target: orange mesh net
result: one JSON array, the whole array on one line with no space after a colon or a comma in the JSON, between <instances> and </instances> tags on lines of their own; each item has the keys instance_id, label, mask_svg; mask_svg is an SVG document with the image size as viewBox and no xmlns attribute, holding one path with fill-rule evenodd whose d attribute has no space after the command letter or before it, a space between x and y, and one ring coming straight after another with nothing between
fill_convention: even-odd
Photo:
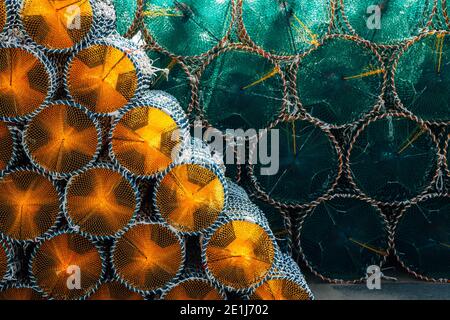
<instances>
[{"instance_id":1,"label":"orange mesh net","mask_svg":"<svg viewBox=\"0 0 450 320\"><path fill-rule=\"evenodd\" d=\"M24 240L33 239L44 234L55 224L60 210L59 195L53 184L45 177L34 172L28 171L20 171L9 174L0 180L0 231L17 240Z\"/></svg>"},{"instance_id":2,"label":"orange mesh net","mask_svg":"<svg viewBox=\"0 0 450 320\"><path fill-rule=\"evenodd\" d=\"M103 168L94 168L74 177L70 181L66 195L67 203L67 212L74 224L79 226L80 230L96 236L107 236L115 234L126 226L132 218L137 205L135 193L129 182L120 174L112 170Z\"/></svg>"},{"instance_id":3,"label":"orange mesh net","mask_svg":"<svg viewBox=\"0 0 450 320\"><path fill-rule=\"evenodd\" d=\"M8 262L7 254L1 242L0 244L0 280L2 280L6 274Z\"/></svg>"},{"instance_id":4,"label":"orange mesh net","mask_svg":"<svg viewBox=\"0 0 450 320\"><path fill-rule=\"evenodd\" d=\"M22 300L26 301L35 300L42 300L42 297L34 290L30 288L9 288L4 291L0 291L0 300Z\"/></svg>"},{"instance_id":5,"label":"orange mesh net","mask_svg":"<svg viewBox=\"0 0 450 320\"><path fill-rule=\"evenodd\" d=\"M94 294L90 296L89 300L145 300L142 296L132 291L127 288L122 284L118 282L113 282L107 283L102 284Z\"/></svg>"},{"instance_id":6,"label":"orange mesh net","mask_svg":"<svg viewBox=\"0 0 450 320\"><path fill-rule=\"evenodd\" d=\"M179 240L173 232L165 226L158 224L146 224L135 226L124 234L117 242L113 255L113 261L119 275L132 286L143 291L152 291L161 287L175 277L182 264L183 258L182 249Z\"/></svg>"},{"instance_id":7,"label":"orange mesh net","mask_svg":"<svg viewBox=\"0 0 450 320\"><path fill-rule=\"evenodd\" d=\"M113 152L117 160L126 168L134 174L147 176L152 175L165 169L172 163L172 153L180 142L179 129L175 121L166 113L156 108L150 107L139 107L131 110L126 113L117 124L113 132L112 143Z\"/></svg>"},{"instance_id":8,"label":"orange mesh net","mask_svg":"<svg viewBox=\"0 0 450 320\"><path fill-rule=\"evenodd\" d=\"M46 98L50 85L49 76L45 67L39 59L30 53L22 49L16 48L0 48L0 116L13 118L28 115L40 107Z\"/></svg>"},{"instance_id":9,"label":"orange mesh net","mask_svg":"<svg viewBox=\"0 0 450 320\"><path fill-rule=\"evenodd\" d=\"M82 168L92 161L97 150L98 146L98 133L94 123L82 110L65 105L52 105L42 111L32 119L26 132L25 138L25 142L33 159L44 168L49 171L67 174Z\"/></svg>"},{"instance_id":10,"label":"orange mesh net","mask_svg":"<svg viewBox=\"0 0 450 320\"><path fill-rule=\"evenodd\" d=\"M199 279L190 279L183 282L172 288L164 297L165 300L222 300L224 299L217 289L212 286L206 281Z\"/></svg>"},{"instance_id":11,"label":"orange mesh net","mask_svg":"<svg viewBox=\"0 0 450 320\"><path fill-rule=\"evenodd\" d=\"M0 122L0 171L5 170L11 159L13 154L13 139L11 134L6 124L2 122Z\"/></svg>"},{"instance_id":12,"label":"orange mesh net","mask_svg":"<svg viewBox=\"0 0 450 320\"><path fill-rule=\"evenodd\" d=\"M136 69L133 63L125 52L110 46L100 45L95 45L79 52L71 63L68 75L68 89L75 101L95 112L100 113L108 113L116 111L126 105L134 96L138 82Z\"/></svg>"},{"instance_id":13,"label":"orange mesh net","mask_svg":"<svg viewBox=\"0 0 450 320\"><path fill-rule=\"evenodd\" d=\"M224 285L237 289L244 289L256 284L262 280L270 270L274 262L274 248L272 240L264 229L260 225L245 221L232 221L218 228L212 236L207 245L206 250L206 256L208 268L213 276Z\"/></svg>"},{"instance_id":14,"label":"orange mesh net","mask_svg":"<svg viewBox=\"0 0 450 320\"><path fill-rule=\"evenodd\" d=\"M164 219L174 227L183 232L196 232L207 228L215 222L223 209L225 200L224 187L218 176L208 169L202 166L195 164L186 164L174 167L162 180L156 194L156 205Z\"/></svg>"},{"instance_id":15,"label":"orange mesh net","mask_svg":"<svg viewBox=\"0 0 450 320\"><path fill-rule=\"evenodd\" d=\"M32 271L40 288L53 298L61 300L71 300L80 298L93 289L100 278L102 273L102 261L99 253L97 249L88 239L76 234L62 234L44 242L38 250L32 264ZM78 276L80 277L80 289L70 286L77 283L71 281Z\"/></svg>"},{"instance_id":16,"label":"orange mesh net","mask_svg":"<svg viewBox=\"0 0 450 320\"><path fill-rule=\"evenodd\" d=\"M4 28L6 24L6 9L5 0L0 0L0 32L3 31Z\"/></svg>"},{"instance_id":17,"label":"orange mesh net","mask_svg":"<svg viewBox=\"0 0 450 320\"><path fill-rule=\"evenodd\" d=\"M250 296L250 300L310 300L310 297L307 291L299 285L293 281L288 279L283 279L272 279L265 282L255 290L255 292Z\"/></svg>"},{"instance_id":18,"label":"orange mesh net","mask_svg":"<svg viewBox=\"0 0 450 320\"><path fill-rule=\"evenodd\" d=\"M35 42L51 49L62 49L69 48L80 42L90 31L93 23L93 11L89 0L25 0L21 14L25 30Z\"/></svg>"}]
</instances>

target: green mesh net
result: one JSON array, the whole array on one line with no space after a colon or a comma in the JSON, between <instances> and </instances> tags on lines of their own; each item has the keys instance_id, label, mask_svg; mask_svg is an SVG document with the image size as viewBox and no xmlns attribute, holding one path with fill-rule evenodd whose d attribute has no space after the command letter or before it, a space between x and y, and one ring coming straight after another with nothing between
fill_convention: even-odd
<instances>
[{"instance_id":1,"label":"green mesh net","mask_svg":"<svg viewBox=\"0 0 450 320\"><path fill-rule=\"evenodd\" d=\"M217 45L225 36L231 25L232 7L231 0L187 0L183 1L169 0L146 0L144 11L143 13L145 26L156 43L175 55L186 56L195 56L205 53Z\"/></svg>"},{"instance_id":2,"label":"green mesh net","mask_svg":"<svg viewBox=\"0 0 450 320\"><path fill-rule=\"evenodd\" d=\"M113 5L116 12L116 26L117 30L121 35L125 35L131 29L132 25L135 20L138 7L138 0L112 0Z\"/></svg>"},{"instance_id":3,"label":"green mesh net","mask_svg":"<svg viewBox=\"0 0 450 320\"><path fill-rule=\"evenodd\" d=\"M404 215L399 221L397 228L395 244L398 258L412 271L417 273L423 276L435 279L450 279L450 197L438 197L421 202L407 209Z\"/></svg>"},{"instance_id":4,"label":"green mesh net","mask_svg":"<svg viewBox=\"0 0 450 320\"><path fill-rule=\"evenodd\" d=\"M389 44L397 41L401 41L419 34L422 29L425 28L430 19L434 1L432 0L343 0L343 5L344 13L349 23L356 33L365 39L376 43Z\"/></svg>"},{"instance_id":5,"label":"green mesh net","mask_svg":"<svg viewBox=\"0 0 450 320\"><path fill-rule=\"evenodd\" d=\"M331 8L328 0L312 0L308 1L288 0L268 0L250 1L244 0L242 6L242 18L248 35L254 43L269 52L278 55L294 55L303 52L313 46L318 45L320 40L327 33L331 20Z\"/></svg>"},{"instance_id":6,"label":"green mesh net","mask_svg":"<svg viewBox=\"0 0 450 320\"><path fill-rule=\"evenodd\" d=\"M388 235L385 221L376 208L363 201L351 198L338 198L321 203L312 213L305 218L300 234L300 245L306 261L313 270L326 278L343 280L348 281L357 280L366 276L368 266L375 265L380 265L388 254Z\"/></svg>"},{"instance_id":7,"label":"green mesh net","mask_svg":"<svg viewBox=\"0 0 450 320\"><path fill-rule=\"evenodd\" d=\"M450 120L450 76L449 72L450 68L450 35L442 33L430 35L416 42L400 57L395 75L395 82L398 96L402 102L403 106L421 118L428 121L446 121Z\"/></svg>"},{"instance_id":8,"label":"green mesh net","mask_svg":"<svg viewBox=\"0 0 450 320\"><path fill-rule=\"evenodd\" d=\"M246 129L252 128L257 129L266 128L279 114L282 108L283 88L279 68L263 57L255 53L244 51L233 50L222 53L207 66L200 80L200 103L210 124L220 130L241 128Z\"/></svg>"},{"instance_id":9,"label":"green mesh net","mask_svg":"<svg viewBox=\"0 0 450 320\"><path fill-rule=\"evenodd\" d=\"M297 120L279 124L275 129L279 130L280 156L280 167L277 174L273 175L261 175L261 165L255 166L254 173L259 183L266 193L272 198L282 203L297 204L303 204L316 199L325 193L335 181L339 167L338 157L335 147L327 134L319 128L307 121ZM272 137L269 133L269 139Z\"/></svg>"},{"instance_id":10,"label":"green mesh net","mask_svg":"<svg viewBox=\"0 0 450 320\"><path fill-rule=\"evenodd\" d=\"M182 106L185 111L187 111L191 101L191 87L189 77L187 73L183 68L179 61L175 58L173 58L163 53L156 51L147 50L147 55L152 59L154 67L167 70L168 73L161 72L153 81L151 89L156 90L162 90L174 96Z\"/></svg>"},{"instance_id":11,"label":"green mesh net","mask_svg":"<svg viewBox=\"0 0 450 320\"><path fill-rule=\"evenodd\" d=\"M358 42L342 38L327 39L324 45L305 57L300 64L297 82L298 93L303 107L312 115L327 123L335 125L343 125L354 121L360 118L366 113L372 110L378 102L383 87L385 70L377 55L371 50Z\"/></svg>"},{"instance_id":12,"label":"green mesh net","mask_svg":"<svg viewBox=\"0 0 450 320\"><path fill-rule=\"evenodd\" d=\"M426 186L430 184L432 172L436 162L436 146L427 130L414 121L404 118L387 117L371 123L358 137L354 143L350 158L350 166L355 182L365 193L374 198L384 202L408 200L422 192Z\"/></svg>"}]
</instances>

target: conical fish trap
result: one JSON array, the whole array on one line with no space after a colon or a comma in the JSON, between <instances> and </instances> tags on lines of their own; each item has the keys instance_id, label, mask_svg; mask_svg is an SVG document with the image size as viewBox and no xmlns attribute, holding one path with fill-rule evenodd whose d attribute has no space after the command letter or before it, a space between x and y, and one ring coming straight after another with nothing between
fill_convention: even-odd
<instances>
[{"instance_id":1,"label":"conical fish trap","mask_svg":"<svg viewBox=\"0 0 450 320\"><path fill-rule=\"evenodd\" d=\"M128 105L138 93L147 88L150 75L153 71L151 64L144 52L140 50L133 44L125 39L112 37L93 42L90 46L84 47L76 53L70 60L66 69L66 88L70 96L78 103L92 111L97 113L104 114L112 113Z\"/></svg>"},{"instance_id":2,"label":"conical fish trap","mask_svg":"<svg viewBox=\"0 0 450 320\"><path fill-rule=\"evenodd\" d=\"M27 153L31 160L38 166L56 176L68 176L90 165L97 157L101 144L101 131L97 122L90 113L88 113L78 106L73 105L66 102L62 101L51 105L42 110L35 116L32 119L26 127L23 139Z\"/></svg>"},{"instance_id":3,"label":"conical fish trap","mask_svg":"<svg viewBox=\"0 0 450 320\"><path fill-rule=\"evenodd\" d=\"M235 218L229 218L229 222L223 222L216 224L215 228L204 238L202 254L207 273L220 284L232 290L241 291L247 291L267 278L274 265L277 250L277 246L273 237L269 229L265 226L265 222L259 223L253 219L249 218L247 220L238 213Z\"/></svg>"},{"instance_id":4,"label":"conical fish trap","mask_svg":"<svg viewBox=\"0 0 450 320\"><path fill-rule=\"evenodd\" d=\"M21 120L31 115L37 111L49 97L53 95L55 88L55 81L56 71L54 66L44 57L33 50L15 47L6 47L0 44L0 118L13 120L17 119Z\"/></svg>"},{"instance_id":5,"label":"conical fish trap","mask_svg":"<svg viewBox=\"0 0 450 320\"><path fill-rule=\"evenodd\" d=\"M176 281L170 285L168 289L165 290L161 296L161 299L166 300L216 300L214 301L226 299L224 292L221 290L213 283L205 277L197 276L192 276L186 277L184 279Z\"/></svg>"},{"instance_id":6,"label":"conical fish trap","mask_svg":"<svg viewBox=\"0 0 450 320\"><path fill-rule=\"evenodd\" d=\"M356 282L366 278L368 266L383 264L388 255L389 246L387 221L381 213L380 209L359 198L338 195L322 202L310 212L300 223L299 230L299 248L303 259L312 271L324 280L332 282Z\"/></svg>"},{"instance_id":7,"label":"conical fish trap","mask_svg":"<svg viewBox=\"0 0 450 320\"><path fill-rule=\"evenodd\" d=\"M33 280L43 293L47 297L58 300L71 300L83 298L93 290L99 282L102 275L103 267L103 260L96 246L86 238L80 235L72 233L60 233L40 243L35 249L31 262L31 269L33 276Z\"/></svg>"},{"instance_id":8,"label":"conical fish trap","mask_svg":"<svg viewBox=\"0 0 450 320\"><path fill-rule=\"evenodd\" d=\"M152 223L148 224L137 224L130 229L120 238L116 242L113 248L112 262L118 279L123 282L129 287L141 293L145 293L152 292L164 286L176 276L179 274L183 266L185 253L184 244L179 236L167 227L161 224Z\"/></svg>"},{"instance_id":9,"label":"conical fish trap","mask_svg":"<svg viewBox=\"0 0 450 320\"><path fill-rule=\"evenodd\" d=\"M100 165L85 171L71 178L66 188L65 203L65 211L68 219L71 224L79 228L80 232L96 237L111 237L121 233L134 219L135 215L139 209L139 197L138 192L131 180L116 170L111 167Z\"/></svg>"},{"instance_id":10,"label":"conical fish trap","mask_svg":"<svg viewBox=\"0 0 450 320\"><path fill-rule=\"evenodd\" d=\"M123 167L135 176L153 176L165 170L178 156L189 137L188 123L185 114L175 99L168 95L158 91L154 91L138 104L123 111L115 123L111 132L111 143L110 150L113 158Z\"/></svg>"},{"instance_id":11,"label":"conical fish trap","mask_svg":"<svg viewBox=\"0 0 450 320\"><path fill-rule=\"evenodd\" d=\"M218 169L214 166L202 165L199 163L185 163L187 164L175 165L158 181L155 193L155 204L159 213L165 220L170 225L182 232L193 233L201 232L210 227L217 220L224 209L226 193L226 182L224 177Z\"/></svg>"},{"instance_id":12,"label":"conical fish trap","mask_svg":"<svg viewBox=\"0 0 450 320\"><path fill-rule=\"evenodd\" d=\"M290 0L265 0L253 1L239 0L239 5L242 10L242 24L244 37L249 39L264 50L270 53L280 56L290 56L302 53L314 46L318 46L321 40L328 30L332 21L333 1L325 0L300 1Z\"/></svg>"},{"instance_id":13,"label":"conical fish trap","mask_svg":"<svg viewBox=\"0 0 450 320\"><path fill-rule=\"evenodd\" d=\"M339 0L341 3L342 13L349 29L365 39L378 44L395 44L402 41L417 35L430 24L435 1L421 0L391 0L387 1L369 0Z\"/></svg>"},{"instance_id":14,"label":"conical fish trap","mask_svg":"<svg viewBox=\"0 0 450 320\"><path fill-rule=\"evenodd\" d=\"M205 119L214 127L220 130L235 129L260 129L267 128L280 114L286 107L283 98L285 94L284 75L278 65L248 48L240 50L227 50L219 52L204 68L200 75L199 103ZM255 117L255 109L259 114Z\"/></svg>"},{"instance_id":15,"label":"conical fish trap","mask_svg":"<svg viewBox=\"0 0 450 320\"><path fill-rule=\"evenodd\" d=\"M146 0L143 11L143 22L151 41L155 42L166 50L178 56L197 56L208 52L222 42L230 29L233 4L231 0L222 1L208 0L186 0L182 1L170 0Z\"/></svg>"},{"instance_id":16,"label":"conical fish trap","mask_svg":"<svg viewBox=\"0 0 450 320\"><path fill-rule=\"evenodd\" d=\"M433 281L450 282L450 218L449 214L450 210L450 196L435 196L425 197L417 203L409 206L398 219L396 223L395 238L394 243L397 257L402 264L412 274L424 280Z\"/></svg>"},{"instance_id":17,"label":"conical fish trap","mask_svg":"<svg viewBox=\"0 0 450 320\"><path fill-rule=\"evenodd\" d=\"M303 58L300 62L296 85L301 107L314 117L326 123L337 126L341 126L358 120L381 104L383 92L386 85L386 71L380 55L372 46L353 37L333 35L326 38L324 44Z\"/></svg>"},{"instance_id":18,"label":"conical fish trap","mask_svg":"<svg viewBox=\"0 0 450 320\"><path fill-rule=\"evenodd\" d=\"M450 122L450 108L449 99L450 77L447 71L450 67L450 35L446 32L439 32L437 33L431 33L412 42L410 42L406 48L402 50L395 62L394 74L395 84L395 94L400 105L425 121L436 122Z\"/></svg>"},{"instance_id":19,"label":"conical fish trap","mask_svg":"<svg viewBox=\"0 0 450 320\"><path fill-rule=\"evenodd\" d=\"M349 161L353 182L367 195L381 202L401 202L409 200L423 192L431 183L431 179L436 172L438 147L434 137L428 128L408 117L392 115L387 115L375 118L360 128L354 139L349 155Z\"/></svg>"},{"instance_id":20,"label":"conical fish trap","mask_svg":"<svg viewBox=\"0 0 450 320\"><path fill-rule=\"evenodd\" d=\"M138 22L138 14L142 9L143 4L144 0L112 0L113 5L116 13L116 29L122 36L126 36L132 34Z\"/></svg>"},{"instance_id":21,"label":"conical fish trap","mask_svg":"<svg viewBox=\"0 0 450 320\"><path fill-rule=\"evenodd\" d=\"M323 129L309 121L292 119L279 123L274 129L279 131L279 140L275 141L279 144L279 168L275 174L268 174L263 171L268 166L256 165L250 168L253 184L256 185L261 195L265 195L281 205L301 205L317 199L330 190L336 183L337 178L342 170L341 154L336 139L327 129ZM273 145L270 129L268 134L268 146ZM269 148L269 155L274 152Z\"/></svg>"},{"instance_id":22,"label":"conical fish trap","mask_svg":"<svg viewBox=\"0 0 450 320\"><path fill-rule=\"evenodd\" d=\"M12 134L5 122L0 122L0 172L5 170L9 166L13 159L15 151L14 140Z\"/></svg>"},{"instance_id":23,"label":"conical fish trap","mask_svg":"<svg viewBox=\"0 0 450 320\"><path fill-rule=\"evenodd\" d=\"M0 232L15 240L33 240L44 235L55 225L61 212L60 195L52 181L47 177L35 171L24 169L19 169L4 176L0 179Z\"/></svg>"},{"instance_id":24,"label":"conical fish trap","mask_svg":"<svg viewBox=\"0 0 450 320\"><path fill-rule=\"evenodd\" d=\"M282 259L278 260L276 265L268 280L256 288L254 290L248 297L251 300L310 300L314 298L298 266L291 257L287 255L283 255Z\"/></svg>"},{"instance_id":25,"label":"conical fish trap","mask_svg":"<svg viewBox=\"0 0 450 320\"><path fill-rule=\"evenodd\" d=\"M126 286L119 282L115 281L106 282L99 285L94 294L89 297L89 300L144 300L144 297L128 289Z\"/></svg>"},{"instance_id":26,"label":"conical fish trap","mask_svg":"<svg viewBox=\"0 0 450 320\"><path fill-rule=\"evenodd\" d=\"M20 300L27 301L44 300L43 299L39 292L34 288L29 286L23 285L8 285L0 287L0 300L9 300L16 301Z\"/></svg>"}]
</instances>

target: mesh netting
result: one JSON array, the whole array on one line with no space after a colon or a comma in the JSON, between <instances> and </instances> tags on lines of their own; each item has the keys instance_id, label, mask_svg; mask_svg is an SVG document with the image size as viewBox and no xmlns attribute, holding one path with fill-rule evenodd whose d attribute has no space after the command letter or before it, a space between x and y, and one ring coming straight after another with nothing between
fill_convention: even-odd
<instances>
[{"instance_id":1,"label":"mesh netting","mask_svg":"<svg viewBox=\"0 0 450 320\"><path fill-rule=\"evenodd\" d=\"M380 265L388 255L388 236L387 223L380 214L379 209L364 201L352 198L334 197L333 199L322 202L302 221L300 231L300 247L304 258L308 265L314 272L327 279L350 281L362 279L367 275L367 267L373 265Z\"/></svg>"},{"instance_id":2,"label":"mesh netting","mask_svg":"<svg viewBox=\"0 0 450 320\"><path fill-rule=\"evenodd\" d=\"M220 130L233 129L257 129L266 128L281 112L283 104L283 86L279 67L258 54L246 51L235 50L222 53L207 65L200 79L200 103L204 114L211 125ZM257 111L258 117L254 116Z\"/></svg>"},{"instance_id":3,"label":"mesh netting","mask_svg":"<svg viewBox=\"0 0 450 320\"><path fill-rule=\"evenodd\" d=\"M127 34L130 30L134 22L135 22L136 14L138 7L138 2L141 0L112 0L116 14L116 28L118 32L122 35Z\"/></svg>"},{"instance_id":4,"label":"mesh netting","mask_svg":"<svg viewBox=\"0 0 450 320\"><path fill-rule=\"evenodd\" d=\"M152 61L154 67L167 70L168 74L164 73L164 72L157 76L152 83L151 88L157 90L162 90L174 96L180 103L184 110L188 110L189 104L191 103L192 89L190 83L189 76L179 60L177 58L173 58L166 54L156 51L147 50L147 54Z\"/></svg>"},{"instance_id":5,"label":"mesh netting","mask_svg":"<svg viewBox=\"0 0 450 320\"><path fill-rule=\"evenodd\" d=\"M262 281L268 274L274 263L275 253L274 243L264 228L252 222L239 220L235 220L224 224L215 230L207 243L205 252L207 268L214 278L224 285L236 289L246 289Z\"/></svg>"},{"instance_id":6,"label":"mesh netting","mask_svg":"<svg viewBox=\"0 0 450 320\"><path fill-rule=\"evenodd\" d=\"M153 40L158 44L174 54L184 56L193 56L205 53L217 45L225 36L231 25L232 5L232 1L228 0L224 1L206 0L186 0L182 1L170 0L146 0L143 14L145 27L149 32Z\"/></svg>"},{"instance_id":7,"label":"mesh netting","mask_svg":"<svg viewBox=\"0 0 450 320\"><path fill-rule=\"evenodd\" d=\"M143 296L130 290L124 285L119 282L115 281L113 282L109 282L101 284L94 294L89 297L89 300L120 300L124 301L125 300L144 300Z\"/></svg>"},{"instance_id":8,"label":"mesh netting","mask_svg":"<svg viewBox=\"0 0 450 320\"><path fill-rule=\"evenodd\" d=\"M32 240L44 234L55 224L60 211L60 203L59 195L55 187L49 179L33 171L16 171L4 176L0 181L0 231L10 237L17 240Z\"/></svg>"},{"instance_id":9,"label":"mesh netting","mask_svg":"<svg viewBox=\"0 0 450 320\"><path fill-rule=\"evenodd\" d=\"M270 0L248 1L244 0L242 6L242 18L248 35L254 43L269 52L279 55L294 55L303 52L313 46L318 45L320 40L327 33L331 20L331 11L329 1L325 0L300 1L292 0Z\"/></svg>"},{"instance_id":10,"label":"mesh netting","mask_svg":"<svg viewBox=\"0 0 450 320\"><path fill-rule=\"evenodd\" d=\"M450 278L450 206L450 197L435 197L422 201L408 208L398 222L396 232L395 243L396 253L401 262L414 273L426 278L435 279L443 279L446 283Z\"/></svg>"},{"instance_id":11,"label":"mesh netting","mask_svg":"<svg viewBox=\"0 0 450 320\"><path fill-rule=\"evenodd\" d=\"M29 301L42 300L42 298L40 294L35 290L31 288L25 287L9 287L0 290L0 300L14 300L12 301L18 300Z\"/></svg>"},{"instance_id":12,"label":"mesh netting","mask_svg":"<svg viewBox=\"0 0 450 320\"><path fill-rule=\"evenodd\" d=\"M25 30L35 42L50 49L64 49L72 47L85 38L92 28L93 22L93 11L90 0L24 0L21 15L22 20Z\"/></svg>"},{"instance_id":13,"label":"mesh netting","mask_svg":"<svg viewBox=\"0 0 450 320\"><path fill-rule=\"evenodd\" d=\"M338 156L335 144L331 139L331 135L323 131L318 127L307 121L296 120L280 123L275 128L279 132L279 160L280 166L277 174L273 175L267 175L261 172L261 169L266 166L256 165L253 169L253 174L262 188L271 198L284 204L303 204L314 200L325 193L335 182L340 165L338 160ZM270 130L267 136L271 139ZM273 154L270 149L268 154ZM272 144L269 139L269 146Z\"/></svg>"},{"instance_id":14,"label":"mesh netting","mask_svg":"<svg viewBox=\"0 0 450 320\"><path fill-rule=\"evenodd\" d=\"M392 117L388 116L370 123L356 138L350 154L350 166L353 178L359 188L369 196L383 202L404 201L410 199L419 194L430 184L430 176L436 164L437 147L434 143L430 132L418 123L407 118Z\"/></svg>"},{"instance_id":15,"label":"mesh netting","mask_svg":"<svg viewBox=\"0 0 450 320\"><path fill-rule=\"evenodd\" d=\"M69 174L81 169L91 163L95 158L98 151L100 131L90 116L79 108L60 103L49 106L42 110L31 120L26 129L24 136L24 142L26 146L27 152L32 160L38 165L50 172L63 175Z\"/></svg>"},{"instance_id":16,"label":"mesh netting","mask_svg":"<svg viewBox=\"0 0 450 320\"><path fill-rule=\"evenodd\" d=\"M130 100L134 97L138 84L138 78L135 66L125 50L123 51L111 46L105 45L94 45L79 51L70 63L67 76L68 90L72 97L79 103L94 112L101 113L108 113L116 111L128 104Z\"/></svg>"},{"instance_id":17,"label":"mesh netting","mask_svg":"<svg viewBox=\"0 0 450 320\"><path fill-rule=\"evenodd\" d=\"M175 233L165 226L160 224L141 224L133 227L125 233L122 237L118 239L113 250L113 256L112 260L118 276L130 286L140 291L147 292L157 290L166 284L175 277L183 265L184 259L184 248L180 239Z\"/></svg>"},{"instance_id":18,"label":"mesh netting","mask_svg":"<svg viewBox=\"0 0 450 320\"><path fill-rule=\"evenodd\" d=\"M0 240L0 281L4 278L8 269L8 257L7 253L3 244L3 240Z\"/></svg>"},{"instance_id":19,"label":"mesh netting","mask_svg":"<svg viewBox=\"0 0 450 320\"><path fill-rule=\"evenodd\" d=\"M197 164L184 164L175 167L168 172L162 179L159 184L156 193L156 206L159 212L168 223L177 229L183 232L197 232L205 229L211 226L217 219L224 208L225 198L225 190L221 180L214 172L209 169Z\"/></svg>"},{"instance_id":20,"label":"mesh netting","mask_svg":"<svg viewBox=\"0 0 450 320\"><path fill-rule=\"evenodd\" d=\"M80 235L63 233L43 242L35 251L31 266L34 279L43 292L51 298L59 300L70 300L83 298L87 294L94 289L102 274L102 260L98 250L92 242ZM72 277L80 276L80 290L76 286L73 288L67 284L73 284ZM79 267L79 274L77 271Z\"/></svg>"},{"instance_id":21,"label":"mesh netting","mask_svg":"<svg viewBox=\"0 0 450 320\"><path fill-rule=\"evenodd\" d=\"M434 4L434 1L426 0L391 0L387 1L375 0L340 0L343 4L343 13L348 20L351 28L360 36L375 43L390 44L410 38L418 34L429 22ZM379 15L379 23L378 23L377 15Z\"/></svg>"},{"instance_id":22,"label":"mesh netting","mask_svg":"<svg viewBox=\"0 0 450 320\"><path fill-rule=\"evenodd\" d=\"M224 300L224 297L214 285L209 281L205 279L199 278L191 278L182 281L173 286L170 290L164 293L162 297L165 300Z\"/></svg>"},{"instance_id":23,"label":"mesh netting","mask_svg":"<svg viewBox=\"0 0 450 320\"><path fill-rule=\"evenodd\" d=\"M0 171L5 170L9 164L13 156L14 144L13 138L10 131L9 131L8 127L5 122L0 122Z\"/></svg>"},{"instance_id":24,"label":"mesh netting","mask_svg":"<svg viewBox=\"0 0 450 320\"><path fill-rule=\"evenodd\" d=\"M338 37L327 39L323 45L301 60L298 73L297 84L297 89L303 108L313 116L327 123L335 125L342 125L354 122L373 109L380 99L384 82L385 68L379 57L372 49L357 41L347 38Z\"/></svg>"},{"instance_id":25,"label":"mesh netting","mask_svg":"<svg viewBox=\"0 0 450 320\"><path fill-rule=\"evenodd\" d=\"M5 27L7 18L7 12L6 7L5 0L1 0L0 3L0 32L2 32Z\"/></svg>"},{"instance_id":26,"label":"mesh netting","mask_svg":"<svg viewBox=\"0 0 450 320\"><path fill-rule=\"evenodd\" d=\"M130 181L121 174L113 169L99 167L91 169L71 178L68 185L66 193L66 213L73 224L80 227L80 231L99 237L109 236L113 236L127 226L133 217L138 204L135 191Z\"/></svg>"},{"instance_id":27,"label":"mesh netting","mask_svg":"<svg viewBox=\"0 0 450 320\"><path fill-rule=\"evenodd\" d=\"M450 36L445 33L436 33L416 41L400 56L395 74L395 84L397 93L404 107L422 119L428 121L450 121L450 108L449 99L450 77L447 72L450 67Z\"/></svg>"},{"instance_id":28,"label":"mesh netting","mask_svg":"<svg viewBox=\"0 0 450 320\"><path fill-rule=\"evenodd\" d=\"M112 152L119 163L133 174L141 176L151 176L166 169L172 162L172 156L178 149L181 139L180 132L180 128L174 118L166 112L155 107L150 106L135 107L126 112L118 122L115 127L112 134Z\"/></svg>"},{"instance_id":29,"label":"mesh netting","mask_svg":"<svg viewBox=\"0 0 450 320\"><path fill-rule=\"evenodd\" d=\"M43 63L34 55L20 48L0 48L0 117L12 118L25 116L33 112L41 106L47 97L50 90L50 80L48 72Z\"/></svg>"}]
</instances>

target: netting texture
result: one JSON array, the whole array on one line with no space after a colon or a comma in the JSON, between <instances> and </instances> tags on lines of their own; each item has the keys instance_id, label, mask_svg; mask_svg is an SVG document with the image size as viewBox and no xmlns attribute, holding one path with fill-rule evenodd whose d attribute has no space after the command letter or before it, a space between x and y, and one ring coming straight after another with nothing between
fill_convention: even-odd
<instances>
[{"instance_id":1,"label":"netting texture","mask_svg":"<svg viewBox=\"0 0 450 320\"><path fill-rule=\"evenodd\" d=\"M31 263L31 269L35 282L46 296L52 299L61 300L70 300L83 298L87 294L93 290L102 276L103 264L101 256L96 246L86 238L78 234L62 233L55 236L41 243L35 251ZM80 276L80 290L76 286L72 288L68 286L69 280L68 275L73 274L79 267L79 272L74 274ZM76 269L71 268L76 265Z\"/></svg>"},{"instance_id":2,"label":"netting texture","mask_svg":"<svg viewBox=\"0 0 450 320\"><path fill-rule=\"evenodd\" d=\"M100 284L96 290L89 298L89 300L105 300L109 301L114 300L122 300L120 301L129 300L144 300L144 297L130 290L123 284L117 281L111 281L113 282L108 282Z\"/></svg>"},{"instance_id":3,"label":"netting texture","mask_svg":"<svg viewBox=\"0 0 450 320\"><path fill-rule=\"evenodd\" d=\"M9 129L6 123L2 122L0 122L0 171L2 171L6 169L12 160L13 156L15 156L14 153L14 142L12 134Z\"/></svg>"},{"instance_id":4,"label":"netting texture","mask_svg":"<svg viewBox=\"0 0 450 320\"><path fill-rule=\"evenodd\" d=\"M30 287L22 286L5 286L4 288L0 289L0 300L12 300L17 301L21 300L26 301L32 301L43 300L42 296L34 289Z\"/></svg>"},{"instance_id":5,"label":"netting texture","mask_svg":"<svg viewBox=\"0 0 450 320\"><path fill-rule=\"evenodd\" d=\"M16 240L33 240L43 235L54 226L60 213L60 195L55 186L50 179L37 172L28 170L20 170L7 174L0 179L0 232L9 237Z\"/></svg>"},{"instance_id":6,"label":"netting texture","mask_svg":"<svg viewBox=\"0 0 450 320\"><path fill-rule=\"evenodd\" d=\"M59 175L67 175L82 169L94 161L97 155L100 144L100 129L98 129L96 121L88 114L78 107L72 106L66 103L59 103L48 106L31 119L25 131L24 138L24 144L31 159L40 167L49 172Z\"/></svg>"},{"instance_id":7,"label":"netting texture","mask_svg":"<svg viewBox=\"0 0 450 320\"><path fill-rule=\"evenodd\" d=\"M178 282L174 284L167 290L162 294L161 298L165 300L224 300L223 293L210 281L206 278L196 277L191 277Z\"/></svg>"}]
</instances>

